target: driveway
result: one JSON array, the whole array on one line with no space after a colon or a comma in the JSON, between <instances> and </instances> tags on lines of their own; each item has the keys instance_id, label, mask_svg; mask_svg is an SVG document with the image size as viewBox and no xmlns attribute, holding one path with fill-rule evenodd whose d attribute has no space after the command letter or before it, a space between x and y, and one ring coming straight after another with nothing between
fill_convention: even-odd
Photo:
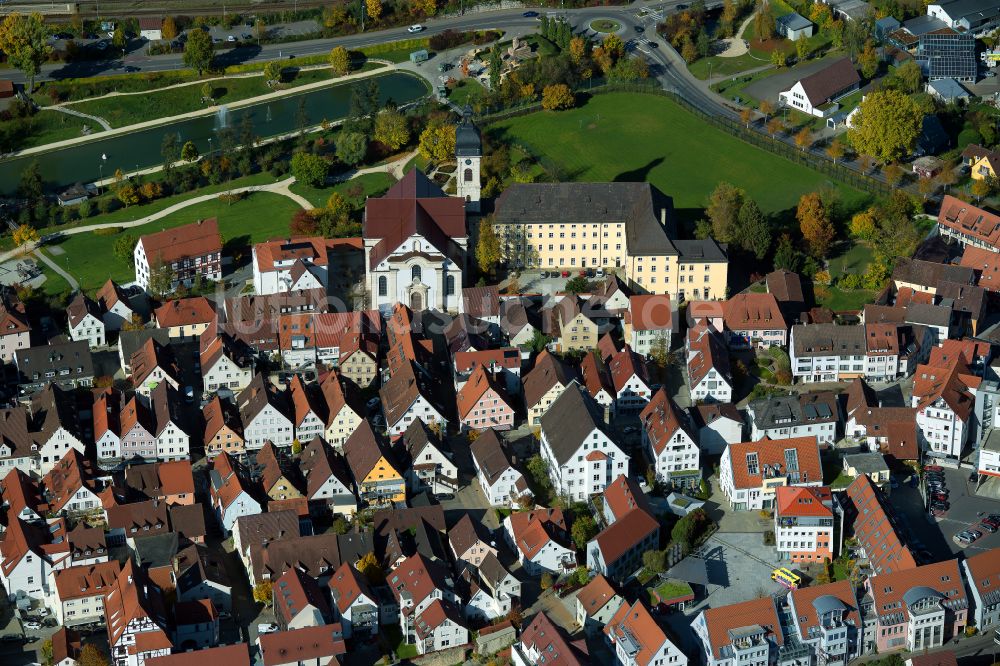
<instances>
[{"instance_id":1,"label":"driveway","mask_svg":"<svg viewBox=\"0 0 1000 666\"><path fill-rule=\"evenodd\" d=\"M744 92L755 99L760 100L766 99L773 102L777 102L779 93L789 89L800 79L819 71L829 65L830 59L825 60L819 60L802 66L780 71L776 74L756 80L745 87Z\"/></svg>"}]
</instances>

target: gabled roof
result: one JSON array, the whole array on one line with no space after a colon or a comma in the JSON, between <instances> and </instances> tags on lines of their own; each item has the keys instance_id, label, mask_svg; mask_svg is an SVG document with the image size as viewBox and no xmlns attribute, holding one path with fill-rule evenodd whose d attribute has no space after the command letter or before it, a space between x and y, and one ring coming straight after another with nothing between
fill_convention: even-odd
<instances>
[{"instance_id":1,"label":"gabled roof","mask_svg":"<svg viewBox=\"0 0 1000 666\"><path fill-rule=\"evenodd\" d=\"M167 376L179 383L180 370L174 358L172 348L168 345L162 345L151 336L131 357L130 364L133 386L140 387L157 367L163 370Z\"/></svg>"},{"instance_id":2,"label":"gabled roof","mask_svg":"<svg viewBox=\"0 0 1000 666\"><path fill-rule=\"evenodd\" d=\"M804 297L801 279L798 274L784 269L779 269L767 274L765 279L768 292L779 302L800 303L804 303Z\"/></svg>"},{"instance_id":3,"label":"gabled roof","mask_svg":"<svg viewBox=\"0 0 1000 666\"><path fill-rule=\"evenodd\" d=\"M149 619L157 625L158 632L146 632L163 634L164 638L167 624L162 597L158 588L150 582L144 571L130 559L125 563L114 584L104 598L104 612L108 631L109 641L112 645L117 644L129 623L134 620ZM169 639L166 646L170 647Z\"/></svg>"},{"instance_id":4,"label":"gabled roof","mask_svg":"<svg viewBox=\"0 0 1000 666\"><path fill-rule=\"evenodd\" d=\"M420 235L446 256L457 260L461 253L455 239L466 238L468 233L465 226L465 205L461 198L447 196L439 187L429 181L425 175L418 170L412 169L380 198L371 197L366 200L363 228L364 239L378 239L369 256L369 269L373 268L391 254L413 235Z\"/></svg>"},{"instance_id":5,"label":"gabled roof","mask_svg":"<svg viewBox=\"0 0 1000 666\"><path fill-rule=\"evenodd\" d=\"M827 102L835 95L843 91L849 87L860 83L860 78L850 58L845 57L836 60L819 70L801 79L800 82L804 91L812 106L819 106Z\"/></svg>"},{"instance_id":6,"label":"gabled roof","mask_svg":"<svg viewBox=\"0 0 1000 666\"><path fill-rule=\"evenodd\" d=\"M687 362L690 386L697 386L713 368L720 374L725 381L729 382L731 377L729 356L720 334L703 320L688 332L688 352L689 358Z\"/></svg>"},{"instance_id":7,"label":"gabled roof","mask_svg":"<svg viewBox=\"0 0 1000 666\"><path fill-rule=\"evenodd\" d=\"M344 385L341 380L341 375L334 369L323 378L320 385L321 397L324 404L322 411L325 415L325 426L330 428L345 407L352 410L359 416L364 416L364 408L360 398L352 384Z\"/></svg>"},{"instance_id":8,"label":"gabled roof","mask_svg":"<svg viewBox=\"0 0 1000 666\"><path fill-rule=\"evenodd\" d=\"M630 607L626 602L622 604L603 630L604 634L615 644L623 640L631 647L636 647L637 651L631 658L637 666L649 666L656 655L665 642L670 642L666 634L640 600L636 600Z\"/></svg>"},{"instance_id":9,"label":"gabled roof","mask_svg":"<svg viewBox=\"0 0 1000 666\"><path fill-rule=\"evenodd\" d=\"M193 496L195 492L195 488L191 462L187 460L134 465L127 466L125 474L125 484L127 488L146 499L161 499L170 495L185 494Z\"/></svg>"},{"instance_id":10,"label":"gabled roof","mask_svg":"<svg viewBox=\"0 0 1000 666\"><path fill-rule=\"evenodd\" d=\"M216 394L208 404L202 409L205 426L203 440L207 442L216 436L224 427L228 427L241 440L243 436L243 425L239 411L235 404L229 400L223 400Z\"/></svg>"},{"instance_id":11,"label":"gabled roof","mask_svg":"<svg viewBox=\"0 0 1000 666\"><path fill-rule=\"evenodd\" d=\"M314 660L325 660L329 658L329 662L316 662L318 663L339 664L339 656L346 654L347 650L340 623L330 624L269 633L259 636L259 642L263 666L275 666L279 664L304 663Z\"/></svg>"},{"instance_id":12,"label":"gabled roof","mask_svg":"<svg viewBox=\"0 0 1000 666\"><path fill-rule=\"evenodd\" d=\"M594 537L593 541L597 543L602 554L605 564L609 566L616 562L627 552L650 535L659 532L659 522L649 513L642 509L637 508L626 512Z\"/></svg>"},{"instance_id":13,"label":"gabled roof","mask_svg":"<svg viewBox=\"0 0 1000 666\"><path fill-rule=\"evenodd\" d=\"M667 393L665 388L660 388L642 410L639 416L642 426L655 453L659 455L670 442L675 434L680 430L686 430L686 424L683 422L679 411Z\"/></svg>"},{"instance_id":14,"label":"gabled roof","mask_svg":"<svg viewBox=\"0 0 1000 666\"><path fill-rule=\"evenodd\" d=\"M800 636L811 636L820 629L820 615L833 609L840 609L844 614L836 619L852 623L856 627L862 627L861 617L854 589L850 581L842 580L835 582L795 589L790 592L796 615L794 619L798 626Z\"/></svg>"},{"instance_id":15,"label":"gabled roof","mask_svg":"<svg viewBox=\"0 0 1000 666\"><path fill-rule=\"evenodd\" d=\"M829 487L805 487L781 486L775 489L775 514L779 517L805 517L832 518L833 514L832 503L833 499Z\"/></svg>"},{"instance_id":16,"label":"gabled roof","mask_svg":"<svg viewBox=\"0 0 1000 666\"><path fill-rule=\"evenodd\" d=\"M656 330L674 331L675 328L670 296L665 294L644 294L629 296L629 310L626 316L626 322L631 324L632 328L637 331Z\"/></svg>"},{"instance_id":17,"label":"gabled roof","mask_svg":"<svg viewBox=\"0 0 1000 666\"><path fill-rule=\"evenodd\" d=\"M143 235L139 240L143 247L149 263L152 266L159 262L169 263L180 259L222 253L222 240L215 217L155 233Z\"/></svg>"},{"instance_id":18,"label":"gabled roof","mask_svg":"<svg viewBox=\"0 0 1000 666\"><path fill-rule=\"evenodd\" d=\"M589 583L578 591L576 601L584 610L588 616L594 615L615 598L618 594L608 579L599 573Z\"/></svg>"},{"instance_id":19,"label":"gabled roof","mask_svg":"<svg viewBox=\"0 0 1000 666\"><path fill-rule=\"evenodd\" d=\"M993 292L1000 291L1000 251L994 251L968 246L964 251L960 261L961 266L973 269L978 276L977 285Z\"/></svg>"},{"instance_id":20,"label":"gabled roof","mask_svg":"<svg viewBox=\"0 0 1000 666\"><path fill-rule=\"evenodd\" d=\"M993 247L995 251L1000 250L1000 216L994 213L946 194L942 201L937 223L951 229L965 236L970 236L978 241ZM990 154L982 157L990 157Z\"/></svg>"},{"instance_id":21,"label":"gabled roof","mask_svg":"<svg viewBox=\"0 0 1000 666\"><path fill-rule=\"evenodd\" d=\"M273 605L275 612L286 624L291 622L302 611L310 605L317 609L325 617L329 616L330 609L320 587L315 578L293 567L276 579L273 584Z\"/></svg>"},{"instance_id":22,"label":"gabled roof","mask_svg":"<svg viewBox=\"0 0 1000 666\"><path fill-rule=\"evenodd\" d=\"M359 426L343 445L344 456L355 480L359 483L363 482L382 458L400 474L393 461L393 457L382 437L374 431L369 421L363 420Z\"/></svg>"},{"instance_id":23,"label":"gabled roof","mask_svg":"<svg viewBox=\"0 0 1000 666\"><path fill-rule=\"evenodd\" d=\"M897 283L907 283L933 289L942 281L950 281L973 285L976 279L971 268L912 258L901 258L897 263L892 274L892 279Z\"/></svg>"},{"instance_id":24,"label":"gabled roof","mask_svg":"<svg viewBox=\"0 0 1000 666\"><path fill-rule=\"evenodd\" d=\"M477 318L499 317L501 308L498 285L491 286L462 288L463 312Z\"/></svg>"},{"instance_id":25,"label":"gabled roof","mask_svg":"<svg viewBox=\"0 0 1000 666\"><path fill-rule=\"evenodd\" d=\"M516 546L526 559L531 560L550 541L560 544L565 535L566 527L566 522L561 509L537 509L525 512L515 512L508 517L514 542Z\"/></svg>"},{"instance_id":26,"label":"gabled roof","mask_svg":"<svg viewBox=\"0 0 1000 666\"><path fill-rule=\"evenodd\" d=\"M415 618L415 632L419 640L423 640L433 635L434 631L447 621L451 622L463 628L464 624L459 610L453 603L440 599L436 599Z\"/></svg>"},{"instance_id":27,"label":"gabled roof","mask_svg":"<svg viewBox=\"0 0 1000 666\"><path fill-rule=\"evenodd\" d=\"M590 350L585 353L580 365L579 372L584 385L590 396L596 399L602 391L612 398L616 395L607 367L596 351Z\"/></svg>"},{"instance_id":28,"label":"gabled roof","mask_svg":"<svg viewBox=\"0 0 1000 666\"><path fill-rule=\"evenodd\" d=\"M325 425L327 421L326 404L317 391L319 387L313 384L307 386L298 374L294 374L289 385L289 390L293 411L293 424L297 427L301 426L306 418L311 414L315 415Z\"/></svg>"},{"instance_id":29,"label":"gabled roof","mask_svg":"<svg viewBox=\"0 0 1000 666\"><path fill-rule=\"evenodd\" d=\"M101 322L101 312L97 303L80 291L76 295L66 308L68 322L71 329L75 328L89 315Z\"/></svg>"},{"instance_id":30,"label":"gabled roof","mask_svg":"<svg viewBox=\"0 0 1000 666\"><path fill-rule=\"evenodd\" d=\"M970 573L968 580L971 586L977 589L984 604L991 605L1000 601L1000 549L992 548L975 554L965 559L965 565Z\"/></svg>"},{"instance_id":31,"label":"gabled roof","mask_svg":"<svg viewBox=\"0 0 1000 666\"><path fill-rule=\"evenodd\" d=\"M780 648L784 643L784 637L774 599L768 596L739 603L709 608L703 611L708 634L710 652L716 660L723 656L722 649L734 643L733 633L745 628L758 628L773 639Z\"/></svg>"},{"instance_id":32,"label":"gabled roof","mask_svg":"<svg viewBox=\"0 0 1000 666\"><path fill-rule=\"evenodd\" d=\"M212 647L169 655L146 659L146 666L202 666L207 663L216 666L251 666L247 643L238 643L236 644Z\"/></svg>"},{"instance_id":33,"label":"gabled roof","mask_svg":"<svg viewBox=\"0 0 1000 666\"><path fill-rule=\"evenodd\" d=\"M73 566L63 569L57 569L52 572L56 589L60 602L64 603L68 600L99 595L103 596L115 582L121 570L121 565L116 559L101 563Z\"/></svg>"},{"instance_id":34,"label":"gabled roof","mask_svg":"<svg viewBox=\"0 0 1000 666\"><path fill-rule=\"evenodd\" d=\"M521 638L521 644L530 650L545 657L545 666L583 666L591 662L584 646L577 643L571 643L568 638L560 628L552 622L544 612L540 612L522 629Z\"/></svg>"},{"instance_id":35,"label":"gabled roof","mask_svg":"<svg viewBox=\"0 0 1000 666\"><path fill-rule=\"evenodd\" d=\"M416 401L421 396L431 405L438 409L433 388L426 380L423 372L416 372L412 363L407 360L395 371L387 382L380 388L379 393L386 422L391 426L397 423L405 416Z\"/></svg>"},{"instance_id":36,"label":"gabled roof","mask_svg":"<svg viewBox=\"0 0 1000 666\"><path fill-rule=\"evenodd\" d=\"M964 582L960 573L957 558L926 565L884 573L867 579L867 584L874 602L874 611L884 624L900 624L909 618L911 605L928 597L937 597L944 606L954 611L967 608L968 604Z\"/></svg>"},{"instance_id":37,"label":"gabled roof","mask_svg":"<svg viewBox=\"0 0 1000 666\"><path fill-rule=\"evenodd\" d=\"M496 369L519 370L521 365L520 351L515 347L503 347L503 348L474 351L461 351L454 354L454 364L457 372L462 374L469 373L478 366L483 366L489 369Z\"/></svg>"},{"instance_id":38,"label":"gabled roof","mask_svg":"<svg viewBox=\"0 0 1000 666\"><path fill-rule=\"evenodd\" d=\"M496 431L487 428L470 446L471 452L476 466L486 478L488 483L495 483L507 469L513 469L509 458Z\"/></svg>"},{"instance_id":39,"label":"gabled roof","mask_svg":"<svg viewBox=\"0 0 1000 666\"><path fill-rule=\"evenodd\" d=\"M745 442L728 445L734 489L761 488L766 478L787 477L789 484L812 482L821 482L823 478L817 439L814 435L775 440L765 438L755 442ZM751 465L750 460L756 461L756 465Z\"/></svg>"},{"instance_id":40,"label":"gabled roof","mask_svg":"<svg viewBox=\"0 0 1000 666\"><path fill-rule=\"evenodd\" d=\"M534 367L524 378L524 393L526 405L530 409L556 385L567 386L576 378L576 372L569 366L544 349L536 358Z\"/></svg>"},{"instance_id":41,"label":"gabled roof","mask_svg":"<svg viewBox=\"0 0 1000 666\"><path fill-rule=\"evenodd\" d=\"M836 423L840 421L840 412L837 394L825 390L824 392L808 393L786 396L776 396L755 400L748 404L757 428L764 430L802 425Z\"/></svg>"},{"instance_id":42,"label":"gabled roof","mask_svg":"<svg viewBox=\"0 0 1000 666\"><path fill-rule=\"evenodd\" d=\"M495 379L492 372L488 372L483 365L478 365L469 378L458 392L456 398L458 414L459 418L466 418L484 396L491 391L506 405L510 408L510 399L504 386Z\"/></svg>"},{"instance_id":43,"label":"gabled roof","mask_svg":"<svg viewBox=\"0 0 1000 666\"><path fill-rule=\"evenodd\" d=\"M445 591L452 588L448 570L441 562L429 559L418 553L407 558L386 576L386 581L398 603L403 599L409 599L412 603L409 613L435 590Z\"/></svg>"},{"instance_id":44,"label":"gabled roof","mask_svg":"<svg viewBox=\"0 0 1000 666\"><path fill-rule=\"evenodd\" d=\"M465 513L462 517L448 532L448 538L456 557L461 557L471 548L478 543L490 544L491 537L488 531L481 521L472 519L470 513Z\"/></svg>"},{"instance_id":45,"label":"gabled roof","mask_svg":"<svg viewBox=\"0 0 1000 666\"><path fill-rule=\"evenodd\" d=\"M345 459L335 451L320 437L316 437L304 446L298 457L299 468L306 481L306 498L313 498L331 476L335 477L343 486L349 490L353 488L351 477Z\"/></svg>"},{"instance_id":46,"label":"gabled roof","mask_svg":"<svg viewBox=\"0 0 1000 666\"><path fill-rule=\"evenodd\" d=\"M269 404L278 412L287 418L289 412L285 395L279 393L270 381L266 380L263 374L257 373L243 391L238 394L236 402L239 409L242 422L245 427L249 426L253 421Z\"/></svg>"},{"instance_id":47,"label":"gabled roof","mask_svg":"<svg viewBox=\"0 0 1000 666\"><path fill-rule=\"evenodd\" d=\"M637 378L648 386L649 380L647 367L643 359L626 344L624 349L612 356L608 365L613 386L616 392L620 393L633 376Z\"/></svg>"},{"instance_id":48,"label":"gabled roof","mask_svg":"<svg viewBox=\"0 0 1000 666\"><path fill-rule=\"evenodd\" d=\"M863 548L875 575L916 567L916 562L909 548L903 544L896 529L888 501L880 489L874 485L866 473L857 477L848 488L846 493L856 514L853 525L855 537Z\"/></svg>"},{"instance_id":49,"label":"gabled roof","mask_svg":"<svg viewBox=\"0 0 1000 666\"><path fill-rule=\"evenodd\" d=\"M14 335L27 332L31 330L25 311L24 305L19 299L13 302L10 302L14 299L0 298L0 337L8 335Z\"/></svg>"},{"instance_id":50,"label":"gabled roof","mask_svg":"<svg viewBox=\"0 0 1000 666\"><path fill-rule=\"evenodd\" d=\"M557 464L563 465L580 449L585 439L596 430L607 433L602 411L592 397L581 388L579 384L573 382L552 404L541 418L541 429Z\"/></svg>"},{"instance_id":51,"label":"gabled roof","mask_svg":"<svg viewBox=\"0 0 1000 666\"><path fill-rule=\"evenodd\" d=\"M132 311L132 307L127 295L123 289L114 281L109 279L96 294L95 297L101 307L105 310L111 310L116 304L121 303L127 307L129 311Z\"/></svg>"},{"instance_id":52,"label":"gabled roof","mask_svg":"<svg viewBox=\"0 0 1000 666\"><path fill-rule=\"evenodd\" d=\"M787 330L787 325L781 312L774 294L745 292L733 296L723 304L725 326L733 331L754 330Z\"/></svg>"},{"instance_id":53,"label":"gabled roof","mask_svg":"<svg viewBox=\"0 0 1000 666\"><path fill-rule=\"evenodd\" d=\"M208 323L214 320L216 316L212 303L206 298L202 296L196 296L169 301L155 310L154 315L159 328L169 328L179 326L188 326Z\"/></svg>"},{"instance_id":54,"label":"gabled roof","mask_svg":"<svg viewBox=\"0 0 1000 666\"><path fill-rule=\"evenodd\" d=\"M372 593L367 579L349 562L344 562L331 577L328 583L334 605L342 615L362 595L373 601L377 598Z\"/></svg>"},{"instance_id":55,"label":"gabled roof","mask_svg":"<svg viewBox=\"0 0 1000 666\"><path fill-rule=\"evenodd\" d=\"M283 540L299 536L300 532L299 519L294 511L278 511L237 517L233 531L239 535L239 542L244 549L248 550L254 546L278 540Z\"/></svg>"},{"instance_id":56,"label":"gabled roof","mask_svg":"<svg viewBox=\"0 0 1000 666\"><path fill-rule=\"evenodd\" d=\"M641 510L653 514L648 499L636 482L625 475L621 474L605 488L603 495L605 507L609 508L616 521L627 513L635 509Z\"/></svg>"},{"instance_id":57,"label":"gabled roof","mask_svg":"<svg viewBox=\"0 0 1000 666\"><path fill-rule=\"evenodd\" d=\"M946 366L932 366L928 364L919 365L914 373L913 396L918 410L923 410L942 399L961 421L967 421L974 405L973 391L979 386L981 379L972 375L961 359L956 358Z\"/></svg>"}]
</instances>

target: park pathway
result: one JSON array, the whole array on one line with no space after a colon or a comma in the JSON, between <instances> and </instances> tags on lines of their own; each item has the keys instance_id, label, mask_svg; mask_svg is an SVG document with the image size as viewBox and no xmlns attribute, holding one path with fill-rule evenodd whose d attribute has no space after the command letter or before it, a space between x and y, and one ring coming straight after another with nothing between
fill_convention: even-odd
<instances>
[{"instance_id":1,"label":"park pathway","mask_svg":"<svg viewBox=\"0 0 1000 666\"><path fill-rule=\"evenodd\" d=\"M105 130L111 130L112 126L104 119L100 117L88 114L63 106L50 106L48 107L41 107L41 110L47 110L56 111L82 118L90 120L100 125Z\"/></svg>"},{"instance_id":2,"label":"park pathway","mask_svg":"<svg viewBox=\"0 0 1000 666\"><path fill-rule=\"evenodd\" d=\"M79 284L75 278L65 270L58 266L56 262L51 259L39 249L35 249L33 253L35 257L65 279L68 283L71 290L75 292L79 288Z\"/></svg>"}]
</instances>

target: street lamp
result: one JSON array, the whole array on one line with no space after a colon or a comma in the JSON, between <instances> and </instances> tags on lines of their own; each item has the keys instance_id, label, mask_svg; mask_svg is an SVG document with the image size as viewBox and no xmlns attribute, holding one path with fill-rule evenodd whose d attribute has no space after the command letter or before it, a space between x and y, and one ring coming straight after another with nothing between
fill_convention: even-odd
<instances>
[{"instance_id":1,"label":"street lamp","mask_svg":"<svg viewBox=\"0 0 1000 666\"><path fill-rule=\"evenodd\" d=\"M103 159L99 164L99 169L98 192L99 196L101 192L100 190L103 179Z\"/></svg>"}]
</instances>

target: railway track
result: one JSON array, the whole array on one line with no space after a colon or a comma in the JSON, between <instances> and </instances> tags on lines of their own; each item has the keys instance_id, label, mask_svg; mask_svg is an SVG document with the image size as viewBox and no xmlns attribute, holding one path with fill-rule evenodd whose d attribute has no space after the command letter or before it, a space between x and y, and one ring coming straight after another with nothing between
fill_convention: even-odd
<instances>
[{"instance_id":1,"label":"railway track","mask_svg":"<svg viewBox=\"0 0 1000 666\"><path fill-rule=\"evenodd\" d=\"M202 15L223 13L235 14L267 13L308 9L327 4L319 0L120 0L80 0L76 2L55 2L48 0L0 0L0 15L15 11L24 12L38 12L54 19L64 18L75 13L86 19L102 17L125 17L179 15Z\"/></svg>"}]
</instances>

